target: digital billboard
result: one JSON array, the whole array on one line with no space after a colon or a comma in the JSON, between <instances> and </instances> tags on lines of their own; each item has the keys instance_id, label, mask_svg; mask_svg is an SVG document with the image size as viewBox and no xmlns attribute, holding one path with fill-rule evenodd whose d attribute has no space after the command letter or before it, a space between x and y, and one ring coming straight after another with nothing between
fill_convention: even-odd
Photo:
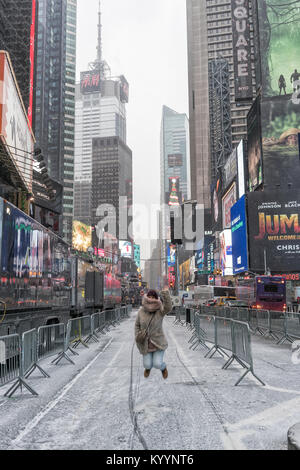
<instances>
[{"instance_id":1,"label":"digital billboard","mask_svg":"<svg viewBox=\"0 0 300 470\"><path fill-rule=\"evenodd\" d=\"M244 142L245 141L241 140L237 148L237 157L238 177L238 197L240 198L244 195L246 190L245 185L245 151L244 153L245 147Z\"/></svg>"},{"instance_id":2,"label":"digital billboard","mask_svg":"<svg viewBox=\"0 0 300 470\"><path fill-rule=\"evenodd\" d=\"M222 202L223 223L223 228L230 228L231 224L231 215L230 211L232 206L236 203L237 199L236 188L236 183L233 183L233 184L224 196L223 195Z\"/></svg>"},{"instance_id":3,"label":"digital billboard","mask_svg":"<svg viewBox=\"0 0 300 470\"><path fill-rule=\"evenodd\" d=\"M195 258L195 264L199 274L208 274L213 273L214 269L214 236L205 236L204 241L203 248L196 251Z\"/></svg>"},{"instance_id":4,"label":"digital billboard","mask_svg":"<svg viewBox=\"0 0 300 470\"><path fill-rule=\"evenodd\" d=\"M132 258L132 246L131 242L127 241L119 241L119 248L121 252L121 257L130 258Z\"/></svg>"},{"instance_id":5,"label":"digital billboard","mask_svg":"<svg viewBox=\"0 0 300 470\"><path fill-rule=\"evenodd\" d=\"M249 191L254 191L262 183L263 179L262 149L261 138L260 115L260 97L258 97L253 104L248 114L247 119L248 152L248 164L249 186Z\"/></svg>"},{"instance_id":6,"label":"digital billboard","mask_svg":"<svg viewBox=\"0 0 300 470\"><path fill-rule=\"evenodd\" d=\"M83 94L96 93L101 91L101 82L100 71L94 70L93 71L81 72L80 87L81 93Z\"/></svg>"},{"instance_id":7,"label":"digital billboard","mask_svg":"<svg viewBox=\"0 0 300 470\"><path fill-rule=\"evenodd\" d=\"M126 103L130 102L129 101L129 85L125 77L123 75L121 76L120 77L120 96L121 102Z\"/></svg>"},{"instance_id":8,"label":"digital billboard","mask_svg":"<svg viewBox=\"0 0 300 470\"><path fill-rule=\"evenodd\" d=\"M221 175L218 179L213 182L212 187L211 199L212 209L212 230L213 232L222 230L222 182Z\"/></svg>"},{"instance_id":9,"label":"digital billboard","mask_svg":"<svg viewBox=\"0 0 300 470\"><path fill-rule=\"evenodd\" d=\"M223 276L231 275L233 274L232 251L232 241L231 230L227 229L220 233L220 267L222 271Z\"/></svg>"},{"instance_id":10,"label":"digital billboard","mask_svg":"<svg viewBox=\"0 0 300 470\"><path fill-rule=\"evenodd\" d=\"M233 58L234 66L235 88L235 97L236 101L248 100L251 101L253 96L252 81L251 54L250 27L249 0L231 0L232 8L232 23L233 45Z\"/></svg>"},{"instance_id":11,"label":"digital billboard","mask_svg":"<svg viewBox=\"0 0 300 470\"><path fill-rule=\"evenodd\" d=\"M261 84L258 80L257 86L262 85L262 93L263 97L285 96L294 93L294 82L300 79L299 49L300 39L300 0L295 0L288 2L285 0L257 0L255 21L258 21L256 34L259 38L260 65L261 67Z\"/></svg>"},{"instance_id":12,"label":"digital billboard","mask_svg":"<svg viewBox=\"0 0 300 470\"><path fill-rule=\"evenodd\" d=\"M224 190L230 185L236 176L237 174L237 149L234 149L234 150L228 158L225 164L224 163L223 176L223 186Z\"/></svg>"},{"instance_id":13,"label":"digital billboard","mask_svg":"<svg viewBox=\"0 0 300 470\"><path fill-rule=\"evenodd\" d=\"M180 191L180 178L177 176L172 176L174 177L169 177L169 192L166 193L165 198L166 196L166 201L165 201L170 207L174 206L178 206L183 203L182 202L182 194Z\"/></svg>"},{"instance_id":14,"label":"digital billboard","mask_svg":"<svg viewBox=\"0 0 300 470\"><path fill-rule=\"evenodd\" d=\"M139 269L141 265L140 250L140 245L134 244L134 258L135 264L136 264Z\"/></svg>"},{"instance_id":15,"label":"digital billboard","mask_svg":"<svg viewBox=\"0 0 300 470\"><path fill-rule=\"evenodd\" d=\"M86 252L87 252L88 248L92 246L92 227L84 224L82 222L78 221L73 221L72 238L72 245L74 249L79 251Z\"/></svg>"},{"instance_id":16,"label":"digital billboard","mask_svg":"<svg viewBox=\"0 0 300 470\"><path fill-rule=\"evenodd\" d=\"M168 266L175 266L176 262L176 246L169 244L168 243L167 254L168 262Z\"/></svg>"},{"instance_id":17,"label":"digital billboard","mask_svg":"<svg viewBox=\"0 0 300 470\"><path fill-rule=\"evenodd\" d=\"M232 243L232 250L233 272L234 275L244 272L249 270L248 261L248 254L247 231L246 202L246 198L244 194L239 200L231 209L231 221Z\"/></svg>"},{"instance_id":18,"label":"digital billboard","mask_svg":"<svg viewBox=\"0 0 300 470\"><path fill-rule=\"evenodd\" d=\"M248 216L251 221L249 225L249 241L250 269L255 272L264 272L269 269L273 272L298 272L300 263L300 227L299 223L300 209L300 191L286 190L288 191L268 191L248 193Z\"/></svg>"},{"instance_id":19,"label":"digital billboard","mask_svg":"<svg viewBox=\"0 0 300 470\"><path fill-rule=\"evenodd\" d=\"M263 163L264 185L264 189L270 189L275 187L295 189L299 187L300 175L299 145L298 138L300 131L300 105L296 105L290 100L283 98L264 99L261 105L262 146L263 150Z\"/></svg>"},{"instance_id":20,"label":"digital billboard","mask_svg":"<svg viewBox=\"0 0 300 470\"><path fill-rule=\"evenodd\" d=\"M29 193L32 191L33 154L34 148L34 139L25 109L13 71L12 65L8 54L0 50L0 137L7 152L11 157L20 176L23 180Z\"/></svg>"}]
</instances>

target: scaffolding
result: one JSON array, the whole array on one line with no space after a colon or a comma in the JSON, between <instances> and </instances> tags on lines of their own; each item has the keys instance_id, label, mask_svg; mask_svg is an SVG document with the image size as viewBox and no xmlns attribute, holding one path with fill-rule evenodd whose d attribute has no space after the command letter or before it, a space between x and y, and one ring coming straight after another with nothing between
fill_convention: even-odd
<instances>
[{"instance_id":1,"label":"scaffolding","mask_svg":"<svg viewBox=\"0 0 300 470\"><path fill-rule=\"evenodd\" d=\"M232 150L231 112L230 101L230 82L228 61L224 59L209 60L209 95L210 117L211 153L211 175L212 181L217 178Z\"/></svg>"}]
</instances>

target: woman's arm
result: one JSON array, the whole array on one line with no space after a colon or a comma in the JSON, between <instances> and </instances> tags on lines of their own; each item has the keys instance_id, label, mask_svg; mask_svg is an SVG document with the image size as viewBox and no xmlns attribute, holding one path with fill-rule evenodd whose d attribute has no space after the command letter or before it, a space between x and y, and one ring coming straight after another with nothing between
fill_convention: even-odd
<instances>
[{"instance_id":1,"label":"woman's arm","mask_svg":"<svg viewBox=\"0 0 300 470\"><path fill-rule=\"evenodd\" d=\"M166 288L162 290L160 294L163 300L163 310L162 315L165 315L169 313L172 309L172 303L170 294L168 288L167 290Z\"/></svg>"},{"instance_id":2,"label":"woman's arm","mask_svg":"<svg viewBox=\"0 0 300 470\"><path fill-rule=\"evenodd\" d=\"M135 338L136 338L138 333L139 333L141 329L140 323L139 312L136 318L135 327Z\"/></svg>"}]
</instances>

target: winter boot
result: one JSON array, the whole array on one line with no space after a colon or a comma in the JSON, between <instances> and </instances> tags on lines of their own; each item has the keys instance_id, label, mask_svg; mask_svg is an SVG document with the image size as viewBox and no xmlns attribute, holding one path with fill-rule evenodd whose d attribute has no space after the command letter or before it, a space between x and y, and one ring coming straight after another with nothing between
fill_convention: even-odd
<instances>
[{"instance_id":1,"label":"winter boot","mask_svg":"<svg viewBox=\"0 0 300 470\"><path fill-rule=\"evenodd\" d=\"M167 379L168 377L168 371L166 367L162 372L162 375L164 379Z\"/></svg>"},{"instance_id":2,"label":"winter boot","mask_svg":"<svg viewBox=\"0 0 300 470\"><path fill-rule=\"evenodd\" d=\"M151 370L149 369L145 369L144 372L144 377L147 378L149 377L150 373Z\"/></svg>"}]
</instances>

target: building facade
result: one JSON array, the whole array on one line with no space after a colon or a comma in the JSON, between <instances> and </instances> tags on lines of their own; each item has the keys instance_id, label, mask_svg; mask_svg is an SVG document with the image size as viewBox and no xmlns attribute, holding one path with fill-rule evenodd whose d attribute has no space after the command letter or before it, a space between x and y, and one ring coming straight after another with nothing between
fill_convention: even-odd
<instances>
[{"instance_id":1,"label":"building facade","mask_svg":"<svg viewBox=\"0 0 300 470\"><path fill-rule=\"evenodd\" d=\"M210 128L210 107L209 94L215 75L210 73L209 66L210 61L226 60L228 62L230 99L230 111L232 146L236 148L240 140L247 137L247 115L252 103L252 99L238 101L236 93L236 82L237 78L234 57L236 50L236 44L234 40L233 22L233 9L234 3L230 0L187 0L188 59L189 81L189 109L191 149L191 196L208 209L211 207L211 178L212 170L211 151ZM255 72L253 50L253 32L251 2L249 2L249 8L247 20L250 24L249 55L251 62L250 71L252 92L255 88Z\"/></svg>"},{"instance_id":2,"label":"building facade","mask_svg":"<svg viewBox=\"0 0 300 470\"><path fill-rule=\"evenodd\" d=\"M76 118L75 133L76 137L75 142L75 183L74 206L74 219L82 222L88 225L92 223L91 199L92 175L93 167L92 156L93 148L92 144L93 138L118 137L126 144L126 114L125 103L120 100L120 81L108 79L101 81L100 91L85 92L81 83L76 86ZM94 71L90 71L91 75L97 73Z\"/></svg>"},{"instance_id":3,"label":"building facade","mask_svg":"<svg viewBox=\"0 0 300 470\"><path fill-rule=\"evenodd\" d=\"M129 208L132 204L132 153L128 146L118 137L112 136L105 138L94 138L92 141L92 188L91 200L92 212L92 225L97 226L98 222L103 218L99 213L99 207L109 205L113 207L115 211L115 225L112 230L114 231L113 235L118 239L127 240L133 237L128 237L128 226L131 224L132 218L129 214L124 223L124 215L126 215ZM119 211L120 197L127 198L122 205L123 215ZM122 217L122 232L119 227L120 217ZM110 227L106 231L111 232Z\"/></svg>"},{"instance_id":4,"label":"building facade","mask_svg":"<svg viewBox=\"0 0 300 470\"><path fill-rule=\"evenodd\" d=\"M38 35L36 57L36 82L34 130L38 146L42 149L50 177L56 180L63 185L63 214L61 224L61 231L66 241L71 242L72 230L74 183L74 142L75 120L75 92L77 0L39 0L37 33Z\"/></svg>"},{"instance_id":5,"label":"building facade","mask_svg":"<svg viewBox=\"0 0 300 470\"><path fill-rule=\"evenodd\" d=\"M36 10L36 0L0 0L0 50L4 50L8 52L10 57L26 110L29 109L31 88L30 84L31 74L31 50L34 46L34 30L30 29L34 18ZM31 32L33 35L33 42L31 46Z\"/></svg>"}]
</instances>

